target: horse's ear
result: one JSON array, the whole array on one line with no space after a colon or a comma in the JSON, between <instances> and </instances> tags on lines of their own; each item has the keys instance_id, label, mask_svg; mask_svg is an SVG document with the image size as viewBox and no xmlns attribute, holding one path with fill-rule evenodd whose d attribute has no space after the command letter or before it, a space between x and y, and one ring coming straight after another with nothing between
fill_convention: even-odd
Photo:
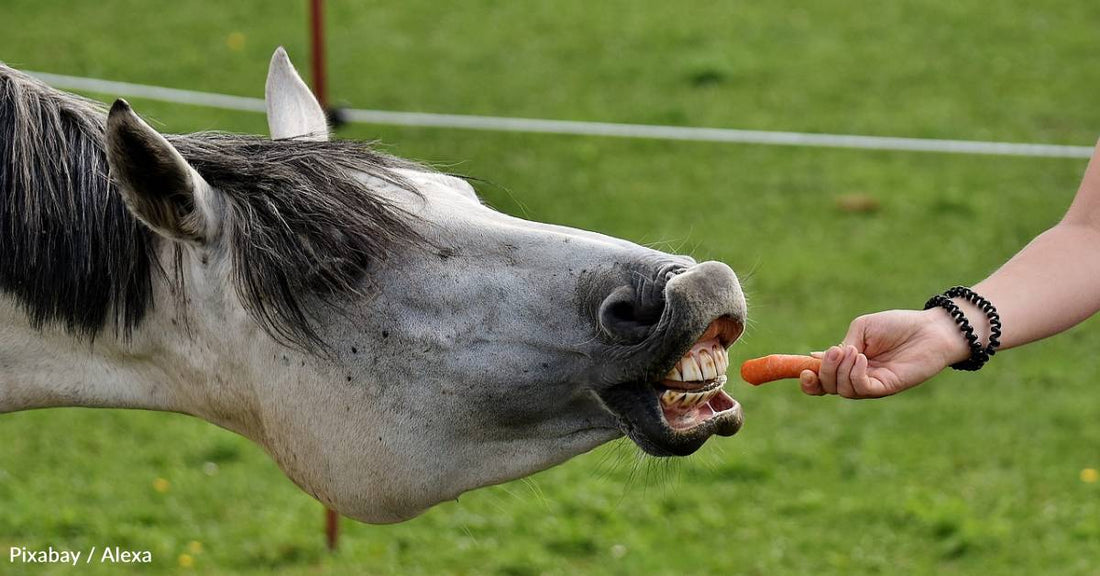
<instances>
[{"instance_id":1,"label":"horse's ear","mask_svg":"<svg viewBox=\"0 0 1100 576\"><path fill-rule=\"evenodd\" d=\"M280 46L273 54L270 64L266 83L265 98L270 135L272 139L296 138L305 140L320 141L328 140L328 126L324 110L297 72L284 49Z\"/></svg>"},{"instance_id":2,"label":"horse's ear","mask_svg":"<svg viewBox=\"0 0 1100 576\"><path fill-rule=\"evenodd\" d=\"M119 99L113 105L108 115L106 139L108 162L112 179L118 185L127 206L136 217L156 232L171 239L203 244L212 239L219 229L219 202L214 191L167 140L139 117L125 100Z\"/></svg>"}]
</instances>

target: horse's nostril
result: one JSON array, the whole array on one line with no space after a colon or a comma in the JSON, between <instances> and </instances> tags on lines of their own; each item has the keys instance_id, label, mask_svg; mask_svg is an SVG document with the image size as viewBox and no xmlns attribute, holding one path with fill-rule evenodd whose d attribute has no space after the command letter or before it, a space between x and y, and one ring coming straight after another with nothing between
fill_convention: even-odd
<instances>
[{"instance_id":1,"label":"horse's nostril","mask_svg":"<svg viewBox=\"0 0 1100 576\"><path fill-rule=\"evenodd\" d=\"M636 322L636 316L634 308L632 304L628 302L613 302L609 307L607 311L609 317L613 319L630 322Z\"/></svg>"},{"instance_id":2,"label":"horse's nostril","mask_svg":"<svg viewBox=\"0 0 1100 576\"><path fill-rule=\"evenodd\" d=\"M659 321L663 308L663 301L651 302L644 302L640 300L631 286L621 286L610 294L601 304L599 311L599 321L601 329L607 334L619 340L628 341L640 341L648 335L654 325Z\"/></svg>"}]
</instances>

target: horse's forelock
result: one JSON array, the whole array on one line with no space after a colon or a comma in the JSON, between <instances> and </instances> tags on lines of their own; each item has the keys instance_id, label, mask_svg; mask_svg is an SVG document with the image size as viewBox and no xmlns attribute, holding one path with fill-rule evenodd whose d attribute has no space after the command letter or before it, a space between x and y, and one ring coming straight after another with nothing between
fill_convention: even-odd
<instances>
[{"instance_id":1,"label":"horse's forelock","mask_svg":"<svg viewBox=\"0 0 1100 576\"><path fill-rule=\"evenodd\" d=\"M55 321L76 335L93 337L109 326L128 336L153 304L152 275L158 272L177 289L182 289L182 276L165 274L156 257L157 237L129 213L108 177L104 148L104 109L97 103L55 90L0 63L0 253L0 291L15 297L37 327ZM312 321L312 306L339 303L340 297L362 289L368 268L397 246L419 240L402 211L366 189L362 175L408 189L412 188L389 168L420 168L415 164L373 151L359 142L311 142L214 133L170 137L170 141L212 187L226 198L225 244L231 253L235 286L246 308L275 338L310 349L322 344Z\"/></svg>"},{"instance_id":2,"label":"horse's forelock","mask_svg":"<svg viewBox=\"0 0 1100 576\"><path fill-rule=\"evenodd\" d=\"M310 347L322 344L310 320L310 306L338 303L341 296L364 290L369 266L384 259L396 246L417 244L423 240L408 224L406 213L367 189L362 176L412 191L413 187L390 168L421 168L410 162L379 153L356 141L271 140L260 137L221 133L201 133L169 139L187 160L227 201L227 244L232 254L236 288L243 302L268 331L283 341Z\"/></svg>"}]
</instances>

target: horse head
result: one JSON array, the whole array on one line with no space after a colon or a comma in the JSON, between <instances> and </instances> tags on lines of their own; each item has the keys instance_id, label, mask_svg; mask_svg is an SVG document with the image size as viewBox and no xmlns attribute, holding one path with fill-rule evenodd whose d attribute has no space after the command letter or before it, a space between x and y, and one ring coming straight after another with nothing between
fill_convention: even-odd
<instances>
[{"instance_id":1,"label":"horse head","mask_svg":"<svg viewBox=\"0 0 1100 576\"><path fill-rule=\"evenodd\" d=\"M61 401L27 400L36 389L13 383L6 409L74 403L163 409L189 413L240 433L264 447L293 481L332 508L366 522L404 520L465 491L535 473L625 434L652 456L691 455L712 435L734 435L742 425L742 409L724 390L728 348L742 333L747 308L736 274L726 265L658 251L602 234L516 218L487 207L466 180L370 151L353 142L329 141L325 115L280 48L272 60L266 92L272 141L219 135L161 136L121 100L110 109L104 131L113 192L152 239L151 301L165 304L148 308L127 337L98 336L86 353L113 370L106 384L91 382L103 375L86 373L86 391ZM31 323L45 350L78 337Z\"/></svg>"}]
</instances>

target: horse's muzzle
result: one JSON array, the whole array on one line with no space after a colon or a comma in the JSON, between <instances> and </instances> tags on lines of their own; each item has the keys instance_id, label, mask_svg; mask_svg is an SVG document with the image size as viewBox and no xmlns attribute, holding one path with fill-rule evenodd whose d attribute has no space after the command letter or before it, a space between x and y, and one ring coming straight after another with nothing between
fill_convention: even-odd
<instances>
[{"instance_id":1,"label":"horse's muzzle","mask_svg":"<svg viewBox=\"0 0 1100 576\"><path fill-rule=\"evenodd\" d=\"M627 380L600 393L605 402L619 417L622 430L648 453L659 456L691 454L712 435L734 435L743 423L742 408L724 389L729 362L726 351L742 334L746 317L746 303L737 277L729 267L719 262L704 262L669 277L664 287L660 316L649 328L648 336L639 346L645 357L635 357L634 361L641 370Z\"/></svg>"}]
</instances>

